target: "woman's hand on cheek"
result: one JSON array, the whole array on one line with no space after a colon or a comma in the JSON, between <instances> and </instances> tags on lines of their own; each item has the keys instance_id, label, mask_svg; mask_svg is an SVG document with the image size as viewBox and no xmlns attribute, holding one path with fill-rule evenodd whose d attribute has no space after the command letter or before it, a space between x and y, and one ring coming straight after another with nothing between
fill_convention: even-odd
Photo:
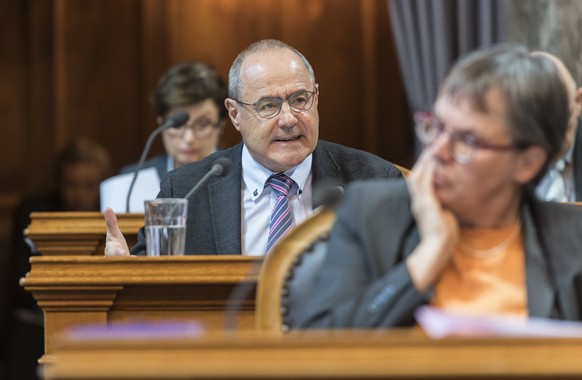
<instances>
[{"instance_id":1,"label":"woman's hand on cheek","mask_svg":"<svg viewBox=\"0 0 582 380\"><path fill-rule=\"evenodd\" d=\"M438 163L429 146L420 156L407 179L411 200L412 212L418 226L421 242L409 258L408 263L409 271L416 287L420 290L424 290L435 282L449 260L459 237L459 225L455 216L450 210L443 208L436 194L433 181L434 171Z\"/></svg>"}]
</instances>

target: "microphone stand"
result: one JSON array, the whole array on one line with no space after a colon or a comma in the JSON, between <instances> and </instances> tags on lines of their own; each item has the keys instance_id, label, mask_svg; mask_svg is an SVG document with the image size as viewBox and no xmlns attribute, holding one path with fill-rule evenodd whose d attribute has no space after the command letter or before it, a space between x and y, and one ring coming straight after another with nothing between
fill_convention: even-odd
<instances>
[{"instance_id":1,"label":"microphone stand","mask_svg":"<svg viewBox=\"0 0 582 380\"><path fill-rule=\"evenodd\" d=\"M129 187L126 199L126 212L129 213L130 207L130 197L139 173L145 161L145 159L151 147L153 141L155 137L163 131L171 127L174 128L178 128L184 124L188 121L189 116L186 112L181 112L168 119L169 120L154 130L149 136L143 151L134 171L133 175L132 180Z\"/></svg>"}]
</instances>

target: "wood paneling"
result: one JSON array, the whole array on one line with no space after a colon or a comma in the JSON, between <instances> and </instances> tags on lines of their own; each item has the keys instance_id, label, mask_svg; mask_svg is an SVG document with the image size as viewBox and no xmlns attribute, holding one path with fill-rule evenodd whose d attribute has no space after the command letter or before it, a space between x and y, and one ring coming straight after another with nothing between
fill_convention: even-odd
<instances>
[{"instance_id":1,"label":"wood paneling","mask_svg":"<svg viewBox=\"0 0 582 380\"><path fill-rule=\"evenodd\" d=\"M27 14L24 2L17 0L4 0L0 6L0 112L2 116L1 125L0 149L1 175L0 192L9 192L18 188L24 181L19 173L23 167L27 170L26 161L28 151L15 149L13 144L24 142L27 136L27 130L26 125L27 121L27 69L25 64L27 60L27 30L22 26L26 24Z\"/></svg>"},{"instance_id":2,"label":"wood paneling","mask_svg":"<svg viewBox=\"0 0 582 380\"><path fill-rule=\"evenodd\" d=\"M47 367L46 380L91 379L221 379L309 379L313 380L328 379L373 379L476 380L579 379L582 375L582 365L579 358L582 353L582 340L578 338L518 338L502 337L435 339L427 338L422 331L410 329L297 332L283 336L259 335L237 332L215 334L199 332L190 325L183 326L184 336L177 336L171 328L164 336L164 326L153 326L134 336L131 324L126 330L104 330L105 334L74 332L64 335L51 365Z\"/></svg>"},{"instance_id":3,"label":"wood paneling","mask_svg":"<svg viewBox=\"0 0 582 380\"><path fill-rule=\"evenodd\" d=\"M221 331L227 322L243 331L254 331L254 321L256 273L262 261L261 257L221 255L206 256L120 257L98 257L73 255L69 256L44 256L31 258L31 270L21 282L25 289L31 292L44 313L45 341L45 355L53 354L55 347L55 340L59 333L75 326L89 324L107 325L122 321L173 320L197 320L209 331ZM248 292L241 294L239 299L230 300L233 289L244 290L239 284L249 285ZM230 315L224 313L227 307L240 306L237 313ZM238 300L240 305L232 304Z\"/></svg>"},{"instance_id":4,"label":"wood paneling","mask_svg":"<svg viewBox=\"0 0 582 380\"><path fill-rule=\"evenodd\" d=\"M0 195L22 189L25 194L52 186L55 153L71 138L82 135L95 139L109 149L115 169L136 161L149 134L155 125L149 97L161 73L170 65L185 60L199 60L211 63L225 79L229 68L236 55L253 41L264 38L282 39L303 52L313 65L320 87L320 137L372 152L397 163L408 165L411 151L408 111L391 37L385 0L123 0L3 0L0 4L2 58L0 62L0 105L3 117L0 145ZM238 142L241 136L229 125L221 139L225 148ZM156 141L151 154L162 152L161 141Z\"/></svg>"},{"instance_id":5,"label":"wood paneling","mask_svg":"<svg viewBox=\"0 0 582 380\"><path fill-rule=\"evenodd\" d=\"M102 215L98 212L32 212L31 217L31 222L26 231L26 235L34 241L37 250L43 256L65 256L70 255L103 256L105 250L106 226ZM123 214L119 213L117 218L120 229L124 236L129 247L135 245L137 241L137 232L144 223L143 214Z\"/></svg>"},{"instance_id":6,"label":"wood paneling","mask_svg":"<svg viewBox=\"0 0 582 380\"><path fill-rule=\"evenodd\" d=\"M81 135L91 137L107 144L116 165L125 164L133 160L129 157L121 157L115 153L132 143L141 127L142 114L139 99L145 95L142 88L140 32L140 14L141 4L139 0L87 0L81 1L57 0L55 16L55 111L56 142L58 147L63 146L71 136ZM134 157L140 157L138 152Z\"/></svg>"}]
</instances>

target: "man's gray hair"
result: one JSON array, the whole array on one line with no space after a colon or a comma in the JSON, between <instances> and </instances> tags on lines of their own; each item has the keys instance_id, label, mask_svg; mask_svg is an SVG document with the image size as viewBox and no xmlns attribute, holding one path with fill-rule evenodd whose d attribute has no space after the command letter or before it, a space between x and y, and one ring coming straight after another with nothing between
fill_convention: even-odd
<instances>
[{"instance_id":1,"label":"man's gray hair","mask_svg":"<svg viewBox=\"0 0 582 380\"><path fill-rule=\"evenodd\" d=\"M444 96L456 102L466 102L477 111L486 112L488 108L486 97L490 89L499 89L504 104L506 123L509 128L509 133L515 145L522 148L534 145L542 146L548 156L542 169L527 187L531 190L544 174L549 163L560 152L568 126L569 112L568 97L556 65L547 57L531 55L525 47L518 45L499 45L472 53L458 62L442 84L439 96Z\"/></svg>"},{"instance_id":2,"label":"man's gray hair","mask_svg":"<svg viewBox=\"0 0 582 380\"><path fill-rule=\"evenodd\" d=\"M241 68L244 61L249 55L260 52L264 52L282 50L289 50L293 52L301 59L307 70L313 85L315 85L315 75L312 67L304 55L294 48L287 44L281 41L273 39L265 39L253 43L239 54L233 63L229 71L228 82L228 87L229 97L236 100L240 100L240 97L243 90L243 86L241 82Z\"/></svg>"}]
</instances>

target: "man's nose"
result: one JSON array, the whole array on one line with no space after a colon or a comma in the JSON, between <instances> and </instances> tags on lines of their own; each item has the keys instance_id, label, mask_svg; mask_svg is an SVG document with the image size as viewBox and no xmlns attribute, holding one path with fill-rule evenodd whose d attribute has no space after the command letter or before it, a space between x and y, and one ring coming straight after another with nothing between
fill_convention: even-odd
<instances>
[{"instance_id":1,"label":"man's nose","mask_svg":"<svg viewBox=\"0 0 582 380\"><path fill-rule=\"evenodd\" d=\"M295 111L292 110L288 102L286 101L281 104L281 110L278 116L278 125L282 127L293 127L297 122L297 118L295 114Z\"/></svg>"}]
</instances>

